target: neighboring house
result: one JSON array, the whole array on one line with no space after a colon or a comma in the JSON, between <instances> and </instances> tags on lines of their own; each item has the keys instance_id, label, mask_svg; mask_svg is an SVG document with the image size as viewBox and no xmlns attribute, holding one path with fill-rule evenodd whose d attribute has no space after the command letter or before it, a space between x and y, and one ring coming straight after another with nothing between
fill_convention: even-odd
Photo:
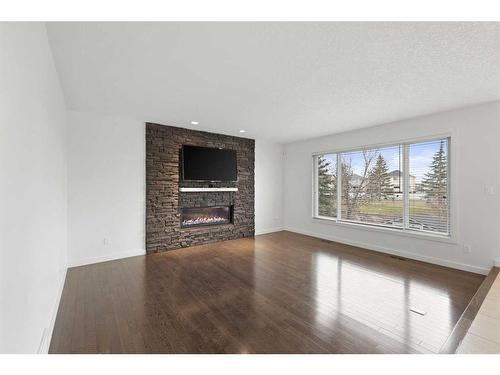
<instances>
[{"instance_id":1,"label":"neighboring house","mask_svg":"<svg viewBox=\"0 0 500 375\"><path fill-rule=\"evenodd\" d=\"M394 170L388 173L391 178L391 184L393 187L395 193L402 193L402 186L400 186L400 180L402 183L402 172L398 170ZM363 181L363 177L359 175L354 173L351 178L350 181L351 186L355 189L359 189ZM414 175L410 175L409 182L409 193L415 193L417 188L416 179ZM366 186L365 186L363 190L366 190Z\"/></svg>"},{"instance_id":2,"label":"neighboring house","mask_svg":"<svg viewBox=\"0 0 500 375\"><path fill-rule=\"evenodd\" d=\"M362 183L363 179L363 177L357 174L353 174L350 180L351 186L356 189L360 187Z\"/></svg>"},{"instance_id":3,"label":"neighboring house","mask_svg":"<svg viewBox=\"0 0 500 375\"><path fill-rule=\"evenodd\" d=\"M388 173L391 178L391 182L395 193L402 193L402 189L403 187L401 186L402 182L402 172L398 170L394 170ZM416 189L416 177L410 174L409 177L409 192L411 193L415 193Z\"/></svg>"}]
</instances>

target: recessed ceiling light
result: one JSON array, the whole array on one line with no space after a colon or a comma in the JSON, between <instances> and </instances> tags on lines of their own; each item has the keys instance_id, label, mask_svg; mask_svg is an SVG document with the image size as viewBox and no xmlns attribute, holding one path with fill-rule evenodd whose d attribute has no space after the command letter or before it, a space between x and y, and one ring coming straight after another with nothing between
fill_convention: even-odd
<instances>
[{"instance_id":1,"label":"recessed ceiling light","mask_svg":"<svg viewBox=\"0 0 500 375\"><path fill-rule=\"evenodd\" d=\"M200 123L197 121L191 121L191 124L193 125L197 125Z\"/></svg>"},{"instance_id":2,"label":"recessed ceiling light","mask_svg":"<svg viewBox=\"0 0 500 375\"><path fill-rule=\"evenodd\" d=\"M247 131L245 130L241 129L243 130L239 130L239 133L244 133Z\"/></svg>"}]
</instances>

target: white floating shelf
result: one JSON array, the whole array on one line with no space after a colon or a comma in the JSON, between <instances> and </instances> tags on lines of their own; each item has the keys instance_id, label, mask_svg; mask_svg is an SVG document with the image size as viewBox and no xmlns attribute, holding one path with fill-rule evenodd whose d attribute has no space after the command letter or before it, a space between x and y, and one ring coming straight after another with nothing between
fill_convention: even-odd
<instances>
[{"instance_id":1,"label":"white floating shelf","mask_svg":"<svg viewBox=\"0 0 500 375\"><path fill-rule=\"evenodd\" d=\"M213 188L196 188L186 187L182 187L178 189L181 192L219 192L238 191L238 188L234 187Z\"/></svg>"}]
</instances>

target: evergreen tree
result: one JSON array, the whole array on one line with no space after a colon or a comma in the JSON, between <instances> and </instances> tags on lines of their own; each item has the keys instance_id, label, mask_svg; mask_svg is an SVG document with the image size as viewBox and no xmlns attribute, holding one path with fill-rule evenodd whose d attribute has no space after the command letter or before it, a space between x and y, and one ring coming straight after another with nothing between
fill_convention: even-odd
<instances>
[{"instance_id":1,"label":"evergreen tree","mask_svg":"<svg viewBox=\"0 0 500 375\"><path fill-rule=\"evenodd\" d=\"M336 179L331 170L331 164L322 156L318 156L318 211L319 215L323 216L336 217Z\"/></svg>"},{"instance_id":2,"label":"evergreen tree","mask_svg":"<svg viewBox=\"0 0 500 375\"><path fill-rule=\"evenodd\" d=\"M369 174L367 190L369 195L371 199L381 200L386 199L393 195L393 189L390 174L389 176L387 164L383 157L379 152L375 165Z\"/></svg>"},{"instance_id":3,"label":"evergreen tree","mask_svg":"<svg viewBox=\"0 0 500 375\"><path fill-rule=\"evenodd\" d=\"M440 147L433 157L433 160L430 167L431 168L430 172L426 174L424 179L422 182L422 186L426 199L439 210L440 216L445 216L447 209L447 160L444 147L444 141L441 141Z\"/></svg>"}]
</instances>

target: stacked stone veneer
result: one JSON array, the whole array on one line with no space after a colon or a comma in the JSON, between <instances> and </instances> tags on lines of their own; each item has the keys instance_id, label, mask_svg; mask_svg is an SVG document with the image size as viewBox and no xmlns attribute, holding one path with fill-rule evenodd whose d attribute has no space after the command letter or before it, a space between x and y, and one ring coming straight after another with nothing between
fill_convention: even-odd
<instances>
[{"instance_id":1,"label":"stacked stone veneer","mask_svg":"<svg viewBox=\"0 0 500 375\"><path fill-rule=\"evenodd\" d=\"M146 124L146 252L152 253L213 242L250 236L254 236L254 158L255 144L254 140L181 128L150 123ZM182 181L180 170L181 147L185 144L209 147L218 147L237 150L238 182L202 182ZM180 221L181 208L234 205L233 224L229 224L191 228L181 228ZM238 187L238 192L179 192L179 187Z\"/></svg>"}]
</instances>

